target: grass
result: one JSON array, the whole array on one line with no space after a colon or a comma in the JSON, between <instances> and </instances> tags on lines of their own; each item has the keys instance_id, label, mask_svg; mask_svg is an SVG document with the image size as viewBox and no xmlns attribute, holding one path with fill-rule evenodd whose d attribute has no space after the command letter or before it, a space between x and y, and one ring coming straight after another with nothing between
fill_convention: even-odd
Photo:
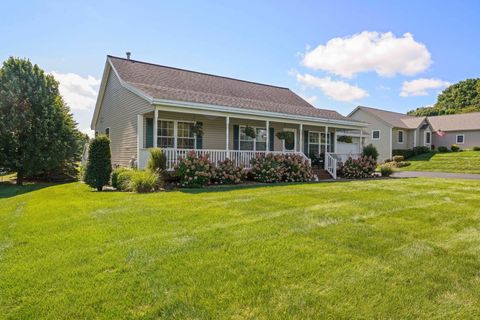
<instances>
[{"instance_id":1,"label":"grass","mask_svg":"<svg viewBox=\"0 0 480 320\"><path fill-rule=\"evenodd\" d=\"M100 319L140 318L215 319L395 318L402 319L422 318L473 319L480 317L480 200L480 181L428 179L388 179L366 181L228 188L145 194L110 192L96 193L79 183L56 185L0 186L0 314L3 318Z\"/></svg>"},{"instance_id":2,"label":"grass","mask_svg":"<svg viewBox=\"0 0 480 320\"><path fill-rule=\"evenodd\" d=\"M398 169L405 171L428 171L441 172L464 173L471 173L480 174L480 151L463 151L462 152L432 153L422 154L408 159L406 160L412 164L409 166Z\"/></svg>"}]
</instances>

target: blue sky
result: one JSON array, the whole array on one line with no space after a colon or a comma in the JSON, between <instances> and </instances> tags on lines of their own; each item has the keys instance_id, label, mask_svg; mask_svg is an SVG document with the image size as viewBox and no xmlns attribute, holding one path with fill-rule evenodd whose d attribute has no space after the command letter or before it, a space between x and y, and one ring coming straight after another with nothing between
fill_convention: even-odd
<instances>
[{"instance_id":1,"label":"blue sky","mask_svg":"<svg viewBox=\"0 0 480 320\"><path fill-rule=\"evenodd\" d=\"M480 1L454 1L441 3L433 1L217 1L9 1L2 4L2 18L0 22L0 58L3 62L8 56L27 57L49 72L53 72L61 84L61 91L71 108L82 130L88 130L99 82L107 54L124 56L125 51L131 51L134 59L288 87L318 107L334 109L345 115L359 104L405 112L413 108L434 103L437 95L448 83L479 76L480 72L478 20L480 22Z\"/></svg>"}]
</instances>

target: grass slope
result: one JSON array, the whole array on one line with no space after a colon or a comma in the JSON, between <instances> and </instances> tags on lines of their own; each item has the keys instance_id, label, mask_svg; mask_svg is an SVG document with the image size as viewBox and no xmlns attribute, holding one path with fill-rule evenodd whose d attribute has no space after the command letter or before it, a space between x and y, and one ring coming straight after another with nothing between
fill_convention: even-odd
<instances>
[{"instance_id":1,"label":"grass slope","mask_svg":"<svg viewBox=\"0 0 480 320\"><path fill-rule=\"evenodd\" d=\"M428 171L441 172L464 173L473 173L480 174L480 151L463 151L462 152L434 153L423 154L407 159L412 165L399 169L405 171Z\"/></svg>"},{"instance_id":2,"label":"grass slope","mask_svg":"<svg viewBox=\"0 0 480 320\"><path fill-rule=\"evenodd\" d=\"M478 181L427 179L386 180L223 189L141 195L112 192L96 193L79 183L59 185L31 185L24 188L0 186L0 315L5 318L108 319L132 318L227 319L382 318L480 318L480 198Z\"/></svg>"}]
</instances>

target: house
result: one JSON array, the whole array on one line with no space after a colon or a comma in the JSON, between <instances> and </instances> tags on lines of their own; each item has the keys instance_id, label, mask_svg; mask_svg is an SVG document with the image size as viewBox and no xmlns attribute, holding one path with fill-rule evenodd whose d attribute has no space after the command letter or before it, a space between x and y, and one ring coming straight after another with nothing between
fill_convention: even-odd
<instances>
[{"instance_id":1,"label":"house","mask_svg":"<svg viewBox=\"0 0 480 320\"><path fill-rule=\"evenodd\" d=\"M427 117L417 117L395 112L388 111L364 106L357 106L348 116L348 118L364 122L369 123L368 133L365 143L374 145L379 152L379 160L384 160L392 157L393 150L406 149L412 149L418 146L425 146L431 148L442 146L450 147L453 144L458 144L463 148L469 148L480 145L480 113L475 113Z\"/></svg>"},{"instance_id":2,"label":"house","mask_svg":"<svg viewBox=\"0 0 480 320\"><path fill-rule=\"evenodd\" d=\"M335 177L337 161L347 154L355 154L360 151L363 138L362 128L366 128L367 124L343 116L332 110L317 109L287 88L241 80L143 62L111 56L107 56L99 93L91 125L96 134L107 134L111 140L112 163L116 166L127 166L134 161L140 169L145 167L149 156L149 148L161 147L167 155L167 166L170 171L181 157L191 150L201 154L209 154L211 160L215 162L228 158L234 160L236 164L249 168L251 159L261 153L296 153L309 160L320 159L320 165ZM351 136L354 142L348 146L337 142L337 137L342 135ZM343 155L335 154L340 145ZM277 138L280 131L283 139ZM254 136L248 135L253 129Z\"/></svg>"},{"instance_id":3,"label":"house","mask_svg":"<svg viewBox=\"0 0 480 320\"><path fill-rule=\"evenodd\" d=\"M449 147L453 144L457 144L463 149L470 149L476 146L480 146L480 112L473 112L475 113L456 114L452 115L432 116L427 117L427 120L435 134L434 133L432 143L435 147L444 146Z\"/></svg>"}]
</instances>

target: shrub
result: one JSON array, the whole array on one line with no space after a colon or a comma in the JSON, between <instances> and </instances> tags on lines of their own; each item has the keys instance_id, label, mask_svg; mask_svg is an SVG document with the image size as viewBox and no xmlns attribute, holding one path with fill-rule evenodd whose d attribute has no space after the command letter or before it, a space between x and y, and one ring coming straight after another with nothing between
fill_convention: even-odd
<instances>
[{"instance_id":1,"label":"shrub","mask_svg":"<svg viewBox=\"0 0 480 320\"><path fill-rule=\"evenodd\" d=\"M401 162L405 160L404 156L400 155L396 155L394 156L393 157L393 161L399 163L397 162Z\"/></svg>"},{"instance_id":2,"label":"shrub","mask_svg":"<svg viewBox=\"0 0 480 320\"><path fill-rule=\"evenodd\" d=\"M382 177L388 177L393 174L394 171L392 167L387 165L382 165L380 168L380 172Z\"/></svg>"},{"instance_id":3,"label":"shrub","mask_svg":"<svg viewBox=\"0 0 480 320\"><path fill-rule=\"evenodd\" d=\"M393 161L391 162L385 163L381 166L384 166L392 168L398 168L405 167L410 165L410 162L406 161L402 161L398 162Z\"/></svg>"},{"instance_id":4,"label":"shrub","mask_svg":"<svg viewBox=\"0 0 480 320\"><path fill-rule=\"evenodd\" d=\"M218 162L215 172L213 180L215 184L236 184L240 183L246 179L246 170L242 167L237 167L233 161L227 158L226 160Z\"/></svg>"},{"instance_id":5,"label":"shrub","mask_svg":"<svg viewBox=\"0 0 480 320\"><path fill-rule=\"evenodd\" d=\"M80 164L78 172L78 180L80 181L84 181L85 177L86 166L82 164Z\"/></svg>"},{"instance_id":6,"label":"shrub","mask_svg":"<svg viewBox=\"0 0 480 320\"><path fill-rule=\"evenodd\" d=\"M386 160L385 158L384 163L388 163L393 161L393 160L389 158L387 159Z\"/></svg>"},{"instance_id":7,"label":"shrub","mask_svg":"<svg viewBox=\"0 0 480 320\"><path fill-rule=\"evenodd\" d=\"M131 182L132 178L135 173L136 170L129 169L126 169L122 170L116 174L116 185L117 186L113 185L113 175L112 178L112 186L122 191L131 191Z\"/></svg>"},{"instance_id":8,"label":"shrub","mask_svg":"<svg viewBox=\"0 0 480 320\"><path fill-rule=\"evenodd\" d=\"M413 153L414 155L418 155L426 153L428 153L432 150L429 147L425 146L418 146L413 148Z\"/></svg>"},{"instance_id":9,"label":"shrub","mask_svg":"<svg viewBox=\"0 0 480 320\"><path fill-rule=\"evenodd\" d=\"M445 146L440 146L437 148L438 152L443 153L445 153L449 151L449 149Z\"/></svg>"},{"instance_id":10,"label":"shrub","mask_svg":"<svg viewBox=\"0 0 480 320\"><path fill-rule=\"evenodd\" d=\"M368 145L363 147L363 150L362 155L365 157L370 157L374 159L375 161L377 160L379 155L378 151L375 146L374 146L371 144Z\"/></svg>"},{"instance_id":11,"label":"shrub","mask_svg":"<svg viewBox=\"0 0 480 320\"><path fill-rule=\"evenodd\" d=\"M114 170L113 171L111 175L111 183L112 187L117 188L115 189L120 189L119 186L118 180L118 176L123 172L127 171L131 171L133 170L126 168L122 167Z\"/></svg>"},{"instance_id":12,"label":"shrub","mask_svg":"<svg viewBox=\"0 0 480 320\"><path fill-rule=\"evenodd\" d=\"M155 173L160 174L164 172L166 168L166 164L167 160L166 156L163 151L159 148L153 148L151 149L150 150L150 157L147 164L147 169L152 172Z\"/></svg>"},{"instance_id":13,"label":"shrub","mask_svg":"<svg viewBox=\"0 0 480 320\"><path fill-rule=\"evenodd\" d=\"M363 156L355 160L351 157L349 157L342 166L340 170L341 175L346 178L351 179L355 179L368 178L374 175L377 164L374 158L370 156Z\"/></svg>"},{"instance_id":14,"label":"shrub","mask_svg":"<svg viewBox=\"0 0 480 320\"><path fill-rule=\"evenodd\" d=\"M338 142L350 143L354 142L352 140L352 137L350 136L339 136L337 139Z\"/></svg>"},{"instance_id":15,"label":"shrub","mask_svg":"<svg viewBox=\"0 0 480 320\"><path fill-rule=\"evenodd\" d=\"M413 150L409 149L395 149L393 150L392 151L392 156L403 156L405 160L413 156L414 154Z\"/></svg>"},{"instance_id":16,"label":"shrub","mask_svg":"<svg viewBox=\"0 0 480 320\"><path fill-rule=\"evenodd\" d=\"M459 146L455 144L451 145L451 148L450 148L452 152L459 152L461 150L460 146Z\"/></svg>"},{"instance_id":17,"label":"shrub","mask_svg":"<svg viewBox=\"0 0 480 320\"><path fill-rule=\"evenodd\" d=\"M112 169L111 162L110 145L110 141L108 137L104 135L101 135L91 140L89 147L89 152L87 165L85 175L85 180L86 184L93 188L97 188L97 191L101 191L104 185L108 184L110 180L110 176Z\"/></svg>"},{"instance_id":18,"label":"shrub","mask_svg":"<svg viewBox=\"0 0 480 320\"><path fill-rule=\"evenodd\" d=\"M196 151L190 151L185 158L181 158L178 164L175 168L175 175L179 178L179 182L182 187L202 187L209 184L215 175L215 169L209 159L208 155L201 156L197 156Z\"/></svg>"},{"instance_id":19,"label":"shrub","mask_svg":"<svg viewBox=\"0 0 480 320\"><path fill-rule=\"evenodd\" d=\"M290 182L296 182L311 181L313 177L311 166L302 156L294 154L259 154L257 157L251 160L252 168L251 172L254 180L260 182L266 182L266 183L287 181Z\"/></svg>"},{"instance_id":20,"label":"shrub","mask_svg":"<svg viewBox=\"0 0 480 320\"><path fill-rule=\"evenodd\" d=\"M475 146L474 148L473 146L473 151L480 151L480 146Z\"/></svg>"},{"instance_id":21,"label":"shrub","mask_svg":"<svg viewBox=\"0 0 480 320\"><path fill-rule=\"evenodd\" d=\"M134 170L131 176L130 185L130 189L135 192L140 193L144 193L153 192L157 189L158 183L158 175L152 172L143 170Z\"/></svg>"}]
</instances>

